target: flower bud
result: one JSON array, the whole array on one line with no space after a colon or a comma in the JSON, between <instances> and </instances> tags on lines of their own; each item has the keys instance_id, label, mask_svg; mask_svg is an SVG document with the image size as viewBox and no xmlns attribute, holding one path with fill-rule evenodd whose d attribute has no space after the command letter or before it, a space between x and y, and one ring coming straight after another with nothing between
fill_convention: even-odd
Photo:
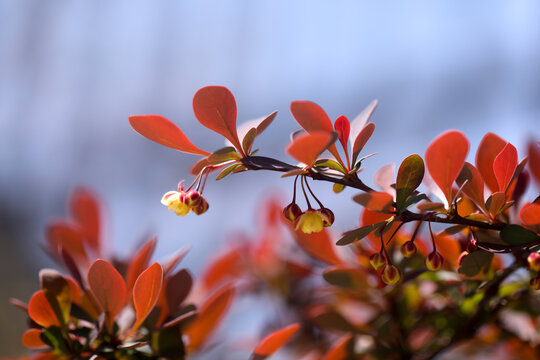
<instances>
[{"instance_id":1,"label":"flower bud","mask_svg":"<svg viewBox=\"0 0 540 360\"><path fill-rule=\"evenodd\" d=\"M436 252L438 251L434 251L429 254L425 260L425 264L428 269L432 271L436 271L441 269L443 264L444 260L440 253Z\"/></svg>"},{"instance_id":2,"label":"flower bud","mask_svg":"<svg viewBox=\"0 0 540 360\"><path fill-rule=\"evenodd\" d=\"M532 278L530 280L530 285L531 289L536 290L540 290L540 276L536 276L538 277Z\"/></svg>"},{"instance_id":3,"label":"flower bud","mask_svg":"<svg viewBox=\"0 0 540 360\"><path fill-rule=\"evenodd\" d=\"M324 227L328 227L332 225L335 219L335 215L334 214L330 209L326 208L321 208L319 211L324 215L327 217L323 217L323 223Z\"/></svg>"},{"instance_id":4,"label":"flower bud","mask_svg":"<svg viewBox=\"0 0 540 360\"><path fill-rule=\"evenodd\" d=\"M478 248L476 242L477 241L473 239L468 242L467 241L467 245L466 249L468 253L471 253L477 250Z\"/></svg>"},{"instance_id":5,"label":"flower bud","mask_svg":"<svg viewBox=\"0 0 540 360\"><path fill-rule=\"evenodd\" d=\"M539 272L540 270L540 253L536 252L531 252L528 257L527 260L530 270L537 272Z\"/></svg>"},{"instance_id":6,"label":"flower bud","mask_svg":"<svg viewBox=\"0 0 540 360\"><path fill-rule=\"evenodd\" d=\"M417 248L413 241L407 241L401 246L400 250L402 254L405 258L409 258L416 254L417 252Z\"/></svg>"},{"instance_id":7,"label":"flower bud","mask_svg":"<svg viewBox=\"0 0 540 360\"><path fill-rule=\"evenodd\" d=\"M290 204L286 206L283 210L283 214L286 219L294 223L302 213L302 211L299 206L295 203L290 203Z\"/></svg>"},{"instance_id":8,"label":"flower bud","mask_svg":"<svg viewBox=\"0 0 540 360\"><path fill-rule=\"evenodd\" d=\"M379 252L380 253L375 253L371 255L369 260L371 265L374 269L378 271L379 270L386 265L387 261L385 255Z\"/></svg>"},{"instance_id":9,"label":"flower bud","mask_svg":"<svg viewBox=\"0 0 540 360\"><path fill-rule=\"evenodd\" d=\"M209 203L202 197L201 196L201 201L199 205L191 210L198 215L200 215L204 213L208 210L209 206Z\"/></svg>"},{"instance_id":10,"label":"flower bud","mask_svg":"<svg viewBox=\"0 0 540 360\"><path fill-rule=\"evenodd\" d=\"M198 207L201 203L203 198L200 192L196 190L189 190L185 195L185 201L188 206L192 208L194 208Z\"/></svg>"},{"instance_id":11,"label":"flower bud","mask_svg":"<svg viewBox=\"0 0 540 360\"><path fill-rule=\"evenodd\" d=\"M384 283L388 285L392 285L398 283L401 277L401 274L399 270L396 266L392 265L389 264L384 267L381 274L381 278Z\"/></svg>"}]
</instances>

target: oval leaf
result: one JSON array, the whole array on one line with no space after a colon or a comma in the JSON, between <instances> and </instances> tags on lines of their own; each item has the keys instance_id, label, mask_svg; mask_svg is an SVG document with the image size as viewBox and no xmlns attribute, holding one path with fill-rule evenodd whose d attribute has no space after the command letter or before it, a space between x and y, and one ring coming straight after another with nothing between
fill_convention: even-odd
<instances>
[{"instance_id":1,"label":"oval leaf","mask_svg":"<svg viewBox=\"0 0 540 360\"><path fill-rule=\"evenodd\" d=\"M22 337L22 344L27 347L31 349L37 349L47 347L49 346L41 340L41 330L37 329L29 329L27 330L26 330Z\"/></svg>"},{"instance_id":2,"label":"oval leaf","mask_svg":"<svg viewBox=\"0 0 540 360\"><path fill-rule=\"evenodd\" d=\"M508 142L494 160L493 165L493 171L497 180L498 186L499 191L505 192L512 178L517 166L518 162L518 156L516 148Z\"/></svg>"},{"instance_id":3,"label":"oval leaf","mask_svg":"<svg viewBox=\"0 0 540 360\"><path fill-rule=\"evenodd\" d=\"M535 226L540 225L540 204L533 203L531 204L525 204L520 211L519 216L522 223L529 226Z\"/></svg>"},{"instance_id":4,"label":"oval leaf","mask_svg":"<svg viewBox=\"0 0 540 360\"><path fill-rule=\"evenodd\" d=\"M379 101L374 100L363 109L360 114L355 117L351 122L350 129L350 135L349 139L352 147L354 147L354 144L359 136L359 135L364 129L370 118L375 110Z\"/></svg>"},{"instance_id":5,"label":"oval leaf","mask_svg":"<svg viewBox=\"0 0 540 360\"><path fill-rule=\"evenodd\" d=\"M461 259L460 266L458 270L459 273L464 275L470 277L474 276L478 274L482 271L487 272L491 264L493 257L493 253L485 251L479 250L468 254Z\"/></svg>"},{"instance_id":6,"label":"oval leaf","mask_svg":"<svg viewBox=\"0 0 540 360\"><path fill-rule=\"evenodd\" d=\"M163 269L159 263L154 263L138 277L133 288L133 303L135 308L136 320L133 326L126 336L127 339L142 323L154 307L158 300L162 285L163 279Z\"/></svg>"},{"instance_id":7,"label":"oval leaf","mask_svg":"<svg viewBox=\"0 0 540 360\"><path fill-rule=\"evenodd\" d=\"M34 293L30 299L28 306L28 314L30 318L38 324L46 328L53 326L60 326L60 322L51 306L48 301L43 290L41 290Z\"/></svg>"},{"instance_id":8,"label":"oval leaf","mask_svg":"<svg viewBox=\"0 0 540 360\"><path fill-rule=\"evenodd\" d=\"M352 149L352 162L356 165L356 161L359 154L365 145L372 135L375 129L375 123L369 123L362 129L354 141Z\"/></svg>"},{"instance_id":9,"label":"oval leaf","mask_svg":"<svg viewBox=\"0 0 540 360\"><path fill-rule=\"evenodd\" d=\"M133 257L131 261L128 266L126 277L126 281L127 289L128 293L130 293L139 275L147 268L151 258L156 246L157 238L153 237L147 241Z\"/></svg>"},{"instance_id":10,"label":"oval leaf","mask_svg":"<svg viewBox=\"0 0 540 360\"><path fill-rule=\"evenodd\" d=\"M108 329L112 330L115 317L123 308L126 303L127 291L126 285L124 280L120 274L111 264L104 260L98 259L89 268L87 276L89 286L96 299L105 313Z\"/></svg>"},{"instance_id":11,"label":"oval leaf","mask_svg":"<svg viewBox=\"0 0 540 360\"><path fill-rule=\"evenodd\" d=\"M349 357L352 352L352 346L353 344L351 340L353 339L352 334L347 334L342 337L335 342L331 348L326 354L322 360L345 360Z\"/></svg>"},{"instance_id":12,"label":"oval leaf","mask_svg":"<svg viewBox=\"0 0 540 360\"><path fill-rule=\"evenodd\" d=\"M268 357L274 353L292 338L300 328L300 324L296 323L272 333L263 339L257 346L254 351L252 355L252 359L264 359Z\"/></svg>"},{"instance_id":13,"label":"oval leaf","mask_svg":"<svg viewBox=\"0 0 540 360\"><path fill-rule=\"evenodd\" d=\"M540 184L540 145L533 141L529 141L528 148L529 168L533 177L536 181L539 186Z\"/></svg>"},{"instance_id":14,"label":"oval leaf","mask_svg":"<svg viewBox=\"0 0 540 360\"><path fill-rule=\"evenodd\" d=\"M343 263L342 259L337 254L327 229L323 229L322 231L310 234L306 234L300 230L296 230L294 239L299 246L308 254L312 257L330 265L337 265Z\"/></svg>"},{"instance_id":15,"label":"oval leaf","mask_svg":"<svg viewBox=\"0 0 540 360\"><path fill-rule=\"evenodd\" d=\"M476 155L476 167L480 173L487 187L493 192L498 191L498 183L493 170L493 164L496 157L506 145L506 142L498 136L492 133L488 133L483 138L478 148Z\"/></svg>"},{"instance_id":16,"label":"oval leaf","mask_svg":"<svg viewBox=\"0 0 540 360\"><path fill-rule=\"evenodd\" d=\"M335 133L317 132L303 134L295 138L291 144L287 147L286 151L296 160L309 166L312 166L316 161L320 154L325 150L335 141L337 137Z\"/></svg>"},{"instance_id":17,"label":"oval leaf","mask_svg":"<svg viewBox=\"0 0 540 360\"><path fill-rule=\"evenodd\" d=\"M238 151L242 151L240 142L237 133L236 125L237 109L235 99L232 93L226 87L218 86L207 86L198 90L193 99L193 108L195 115L201 124L210 129L220 134L229 140Z\"/></svg>"},{"instance_id":18,"label":"oval leaf","mask_svg":"<svg viewBox=\"0 0 540 360\"><path fill-rule=\"evenodd\" d=\"M525 245L540 241L540 236L531 231L524 228L518 225L507 225L500 233L500 237L503 242L510 245Z\"/></svg>"},{"instance_id":19,"label":"oval leaf","mask_svg":"<svg viewBox=\"0 0 540 360\"><path fill-rule=\"evenodd\" d=\"M427 168L433 180L443 192L449 205L452 201L452 186L454 181L457 177L463 167L469 148L469 143L466 137L460 131L450 130L438 136L429 146L426 151L425 158Z\"/></svg>"},{"instance_id":20,"label":"oval leaf","mask_svg":"<svg viewBox=\"0 0 540 360\"><path fill-rule=\"evenodd\" d=\"M101 252L100 239L100 206L97 198L89 189L79 188L74 191L70 201L70 209L82 232L85 239L85 243L99 256Z\"/></svg>"},{"instance_id":21,"label":"oval leaf","mask_svg":"<svg viewBox=\"0 0 540 360\"><path fill-rule=\"evenodd\" d=\"M399 167L396 183L396 204L398 211L404 210L403 207L408 197L412 195L414 191L422 182L424 175L424 163L422 159L419 155L415 154L406 158Z\"/></svg>"},{"instance_id":22,"label":"oval leaf","mask_svg":"<svg viewBox=\"0 0 540 360\"><path fill-rule=\"evenodd\" d=\"M346 155L348 154L347 149L347 142L349 137L350 129L350 124L348 119L344 116L339 116L334 123L334 128L338 135L339 140L343 148Z\"/></svg>"},{"instance_id":23,"label":"oval leaf","mask_svg":"<svg viewBox=\"0 0 540 360\"><path fill-rule=\"evenodd\" d=\"M201 155L208 155L209 153L196 147L178 127L171 121L159 115L139 115L137 116L130 116L129 119L130 124L135 131L147 138L162 145L184 152Z\"/></svg>"},{"instance_id":24,"label":"oval leaf","mask_svg":"<svg viewBox=\"0 0 540 360\"><path fill-rule=\"evenodd\" d=\"M461 171L456 180L456 183L461 187L464 194L468 197L478 206L482 209L486 210L484 199L484 182L479 172L471 163L465 162L465 163Z\"/></svg>"}]
</instances>

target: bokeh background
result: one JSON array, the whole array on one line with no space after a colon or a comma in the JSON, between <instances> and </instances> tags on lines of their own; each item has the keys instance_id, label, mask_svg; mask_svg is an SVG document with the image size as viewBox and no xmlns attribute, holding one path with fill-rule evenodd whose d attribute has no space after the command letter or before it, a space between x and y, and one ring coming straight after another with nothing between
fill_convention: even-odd
<instances>
[{"instance_id":1,"label":"bokeh background","mask_svg":"<svg viewBox=\"0 0 540 360\"><path fill-rule=\"evenodd\" d=\"M77 185L93 188L105 202L107 233L119 255L127 255L146 233L159 234L158 259L187 244L192 248L184 263L195 275L234 230L253 231L261 201L267 196L290 197L291 181L273 173L247 173L208 183L206 193L212 209L202 217L177 218L159 203L161 196L183 178L189 180L188 168L197 158L151 143L130 129L128 115L156 113L175 121L197 145L210 151L222 147L223 139L202 127L193 116L190 100L198 88L211 84L227 85L237 97L239 123L280 110L276 121L255 144L262 153L290 161L283 150L296 124L287 108L292 100L309 99L322 105L333 120L342 113L351 119L376 97L380 104L372 119L378 127L365 151L378 154L366 161L363 176L370 185L374 171L387 163L398 163L412 152L422 154L433 137L450 127L464 131L471 143L472 155L485 132L492 131L516 145L522 158L525 140L540 137L540 3L533 1L344 1L284 0L262 1L55 1L0 0L0 275L0 355L13 356L24 354L20 341L26 317L7 303L10 296L26 300L38 286L38 268L55 266L40 249L47 220L64 214L68 194ZM353 192L334 195L326 184L316 188L337 215L336 232L352 228L358 221L357 205L348 200ZM253 333L260 322L237 317L237 325L244 321Z\"/></svg>"}]
</instances>

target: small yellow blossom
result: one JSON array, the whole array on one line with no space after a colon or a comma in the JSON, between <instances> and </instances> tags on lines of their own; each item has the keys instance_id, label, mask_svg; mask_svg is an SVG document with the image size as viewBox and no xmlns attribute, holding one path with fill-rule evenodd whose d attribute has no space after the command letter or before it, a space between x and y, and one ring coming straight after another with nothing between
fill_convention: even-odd
<instances>
[{"instance_id":1,"label":"small yellow blossom","mask_svg":"<svg viewBox=\"0 0 540 360\"><path fill-rule=\"evenodd\" d=\"M167 206L169 210L173 211L179 216L185 216L190 212L191 208L183 201L185 196L184 192L170 191L163 195L161 202L163 205Z\"/></svg>"},{"instance_id":2,"label":"small yellow blossom","mask_svg":"<svg viewBox=\"0 0 540 360\"><path fill-rule=\"evenodd\" d=\"M297 230L299 229L306 234L310 234L314 232L320 232L324 228L324 224L331 221L330 220L327 215L313 209L309 209L302 213L297 220L295 229Z\"/></svg>"}]
</instances>

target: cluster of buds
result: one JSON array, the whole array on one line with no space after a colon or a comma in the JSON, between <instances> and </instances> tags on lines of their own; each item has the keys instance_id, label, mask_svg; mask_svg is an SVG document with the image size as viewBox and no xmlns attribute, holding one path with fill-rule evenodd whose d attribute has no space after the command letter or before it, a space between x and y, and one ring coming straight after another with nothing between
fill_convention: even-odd
<instances>
[{"instance_id":1,"label":"cluster of buds","mask_svg":"<svg viewBox=\"0 0 540 360\"><path fill-rule=\"evenodd\" d=\"M161 200L162 204L168 207L168 209L175 212L179 216L185 216L191 211L198 215L205 213L208 210L209 206L208 202L204 199L201 193L197 190L190 190L186 192L183 187L179 183L178 191L170 191L164 194Z\"/></svg>"},{"instance_id":2,"label":"cluster of buds","mask_svg":"<svg viewBox=\"0 0 540 360\"><path fill-rule=\"evenodd\" d=\"M295 230L299 229L306 234L310 234L314 232L320 232L324 227L328 227L333 224L335 217L333 213L330 209L322 207L317 210L309 208L309 209L303 212L296 203L292 202L283 209L283 213L286 219L295 225Z\"/></svg>"},{"instance_id":3,"label":"cluster of buds","mask_svg":"<svg viewBox=\"0 0 540 360\"><path fill-rule=\"evenodd\" d=\"M379 252L371 255L369 260L371 265L376 271L380 271L381 280L388 285L393 285L397 283L401 278L401 274L398 268L388 262L386 257L383 252Z\"/></svg>"},{"instance_id":4,"label":"cluster of buds","mask_svg":"<svg viewBox=\"0 0 540 360\"><path fill-rule=\"evenodd\" d=\"M536 277L530 279L530 287L534 290L540 290L540 253L536 252L531 252L533 253L530 253L527 259L528 265L530 270L538 273Z\"/></svg>"}]
</instances>

